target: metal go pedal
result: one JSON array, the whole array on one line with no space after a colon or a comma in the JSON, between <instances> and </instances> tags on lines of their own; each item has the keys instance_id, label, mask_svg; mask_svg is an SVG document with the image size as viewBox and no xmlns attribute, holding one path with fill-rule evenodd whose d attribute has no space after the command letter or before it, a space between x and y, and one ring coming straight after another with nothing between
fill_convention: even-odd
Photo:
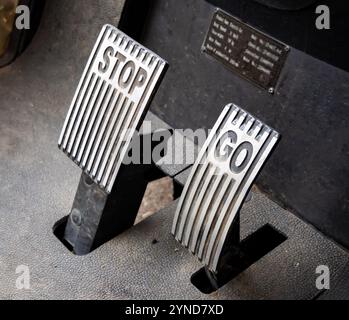
<instances>
[{"instance_id":1,"label":"metal go pedal","mask_svg":"<svg viewBox=\"0 0 349 320\"><path fill-rule=\"evenodd\" d=\"M238 214L239 210L255 179L279 138L278 133L236 105L231 104L225 107L202 149L193 167L182 194L176 212L172 229L172 233L179 242L201 260L212 273L218 272L218 265L222 255L223 246L231 237L230 232L237 232L239 238L239 231L234 231L233 223Z\"/></svg>"},{"instance_id":2,"label":"metal go pedal","mask_svg":"<svg viewBox=\"0 0 349 320\"><path fill-rule=\"evenodd\" d=\"M148 109L151 100L167 68L167 63L160 57L133 40L116 28L110 25L104 25L89 59L72 102L59 139L59 148L63 151L96 183L107 193L111 192L119 169L126 153L133 135L140 126Z\"/></svg>"},{"instance_id":3,"label":"metal go pedal","mask_svg":"<svg viewBox=\"0 0 349 320\"><path fill-rule=\"evenodd\" d=\"M71 212L63 227L56 226L56 235L76 254L83 255L88 253L133 225L146 188L149 181L147 177L156 175L153 165L123 165L122 163L128 151L135 133L141 126L152 99L168 67L167 62L111 25L105 25L102 29L83 73L63 126L58 145L61 150L83 170Z\"/></svg>"}]
</instances>

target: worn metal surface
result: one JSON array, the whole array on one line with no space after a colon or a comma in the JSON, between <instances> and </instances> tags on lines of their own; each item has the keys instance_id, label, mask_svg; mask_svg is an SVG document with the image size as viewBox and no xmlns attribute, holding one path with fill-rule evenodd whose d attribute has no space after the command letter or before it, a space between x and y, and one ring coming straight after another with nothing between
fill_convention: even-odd
<instances>
[{"instance_id":1,"label":"worn metal surface","mask_svg":"<svg viewBox=\"0 0 349 320\"><path fill-rule=\"evenodd\" d=\"M63 151L96 183L109 194L111 192L121 164L126 153L135 130L139 128L154 94L167 67L167 63L161 58L130 38L121 31L110 25L105 25L101 31L86 67L72 102L59 139L59 148Z\"/></svg>"},{"instance_id":2,"label":"worn metal surface","mask_svg":"<svg viewBox=\"0 0 349 320\"><path fill-rule=\"evenodd\" d=\"M206 264L211 271L216 272L219 259L230 228L254 180L279 138L278 133L235 105L227 105L221 114L201 151L183 191L176 213L172 228L172 232L176 239Z\"/></svg>"}]
</instances>

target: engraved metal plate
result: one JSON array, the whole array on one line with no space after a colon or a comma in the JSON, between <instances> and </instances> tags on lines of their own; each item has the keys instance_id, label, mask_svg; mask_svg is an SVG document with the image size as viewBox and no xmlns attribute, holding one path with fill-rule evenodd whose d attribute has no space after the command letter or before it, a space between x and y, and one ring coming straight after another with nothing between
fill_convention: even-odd
<instances>
[{"instance_id":1,"label":"engraved metal plate","mask_svg":"<svg viewBox=\"0 0 349 320\"><path fill-rule=\"evenodd\" d=\"M167 67L166 61L133 40L119 30L110 25L105 25L101 32L89 59L67 115L58 144L60 149L64 152L107 193L111 192L114 182L135 130L138 129L147 110L152 97L158 86Z\"/></svg>"},{"instance_id":2,"label":"engraved metal plate","mask_svg":"<svg viewBox=\"0 0 349 320\"><path fill-rule=\"evenodd\" d=\"M273 93L288 53L289 47L251 27L223 11L218 9L214 14L210 27L203 45L203 51L224 64L228 68L244 78Z\"/></svg>"},{"instance_id":3,"label":"engraved metal plate","mask_svg":"<svg viewBox=\"0 0 349 320\"><path fill-rule=\"evenodd\" d=\"M279 138L279 134L245 111L234 105L228 105L223 111L204 145L192 170L184 189L178 205L173 224L172 233L179 242L206 264L211 271L215 272L218 264L222 249L232 223L246 196L254 180Z\"/></svg>"}]
</instances>

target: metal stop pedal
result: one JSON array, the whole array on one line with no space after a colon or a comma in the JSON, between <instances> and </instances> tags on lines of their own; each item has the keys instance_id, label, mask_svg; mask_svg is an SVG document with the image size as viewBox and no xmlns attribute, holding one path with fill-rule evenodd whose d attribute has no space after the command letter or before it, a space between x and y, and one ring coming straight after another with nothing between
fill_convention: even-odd
<instances>
[{"instance_id":1,"label":"metal stop pedal","mask_svg":"<svg viewBox=\"0 0 349 320\"><path fill-rule=\"evenodd\" d=\"M213 275L220 272L224 246L230 246L229 242L233 242L235 250L239 245L240 241L239 226L239 211L257 175L279 139L279 133L234 104L225 107L199 154L186 183L177 208L172 228L172 233L176 239L202 262Z\"/></svg>"},{"instance_id":2,"label":"metal stop pedal","mask_svg":"<svg viewBox=\"0 0 349 320\"><path fill-rule=\"evenodd\" d=\"M58 144L60 149L83 170L82 176L71 213L66 226L63 237L76 254L85 254L133 224L143 194L147 184L144 178L144 172L148 166L123 166L122 162L128 150L133 136L140 127L147 112L151 101L168 67L167 62L111 25L105 25L102 29L85 68L64 123ZM127 199L127 189L132 195L132 199Z\"/></svg>"}]
</instances>

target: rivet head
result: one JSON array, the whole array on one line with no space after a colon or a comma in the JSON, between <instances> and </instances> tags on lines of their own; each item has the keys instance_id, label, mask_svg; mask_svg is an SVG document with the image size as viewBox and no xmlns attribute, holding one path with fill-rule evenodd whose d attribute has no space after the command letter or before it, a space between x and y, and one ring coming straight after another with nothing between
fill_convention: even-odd
<instances>
[{"instance_id":1,"label":"rivet head","mask_svg":"<svg viewBox=\"0 0 349 320\"><path fill-rule=\"evenodd\" d=\"M86 185L90 187L91 186L93 185L94 181L88 176L86 176L84 180Z\"/></svg>"},{"instance_id":2,"label":"rivet head","mask_svg":"<svg viewBox=\"0 0 349 320\"><path fill-rule=\"evenodd\" d=\"M74 224L78 226L81 226L82 221L82 217L80 211L74 208L71 213L71 219Z\"/></svg>"}]
</instances>

